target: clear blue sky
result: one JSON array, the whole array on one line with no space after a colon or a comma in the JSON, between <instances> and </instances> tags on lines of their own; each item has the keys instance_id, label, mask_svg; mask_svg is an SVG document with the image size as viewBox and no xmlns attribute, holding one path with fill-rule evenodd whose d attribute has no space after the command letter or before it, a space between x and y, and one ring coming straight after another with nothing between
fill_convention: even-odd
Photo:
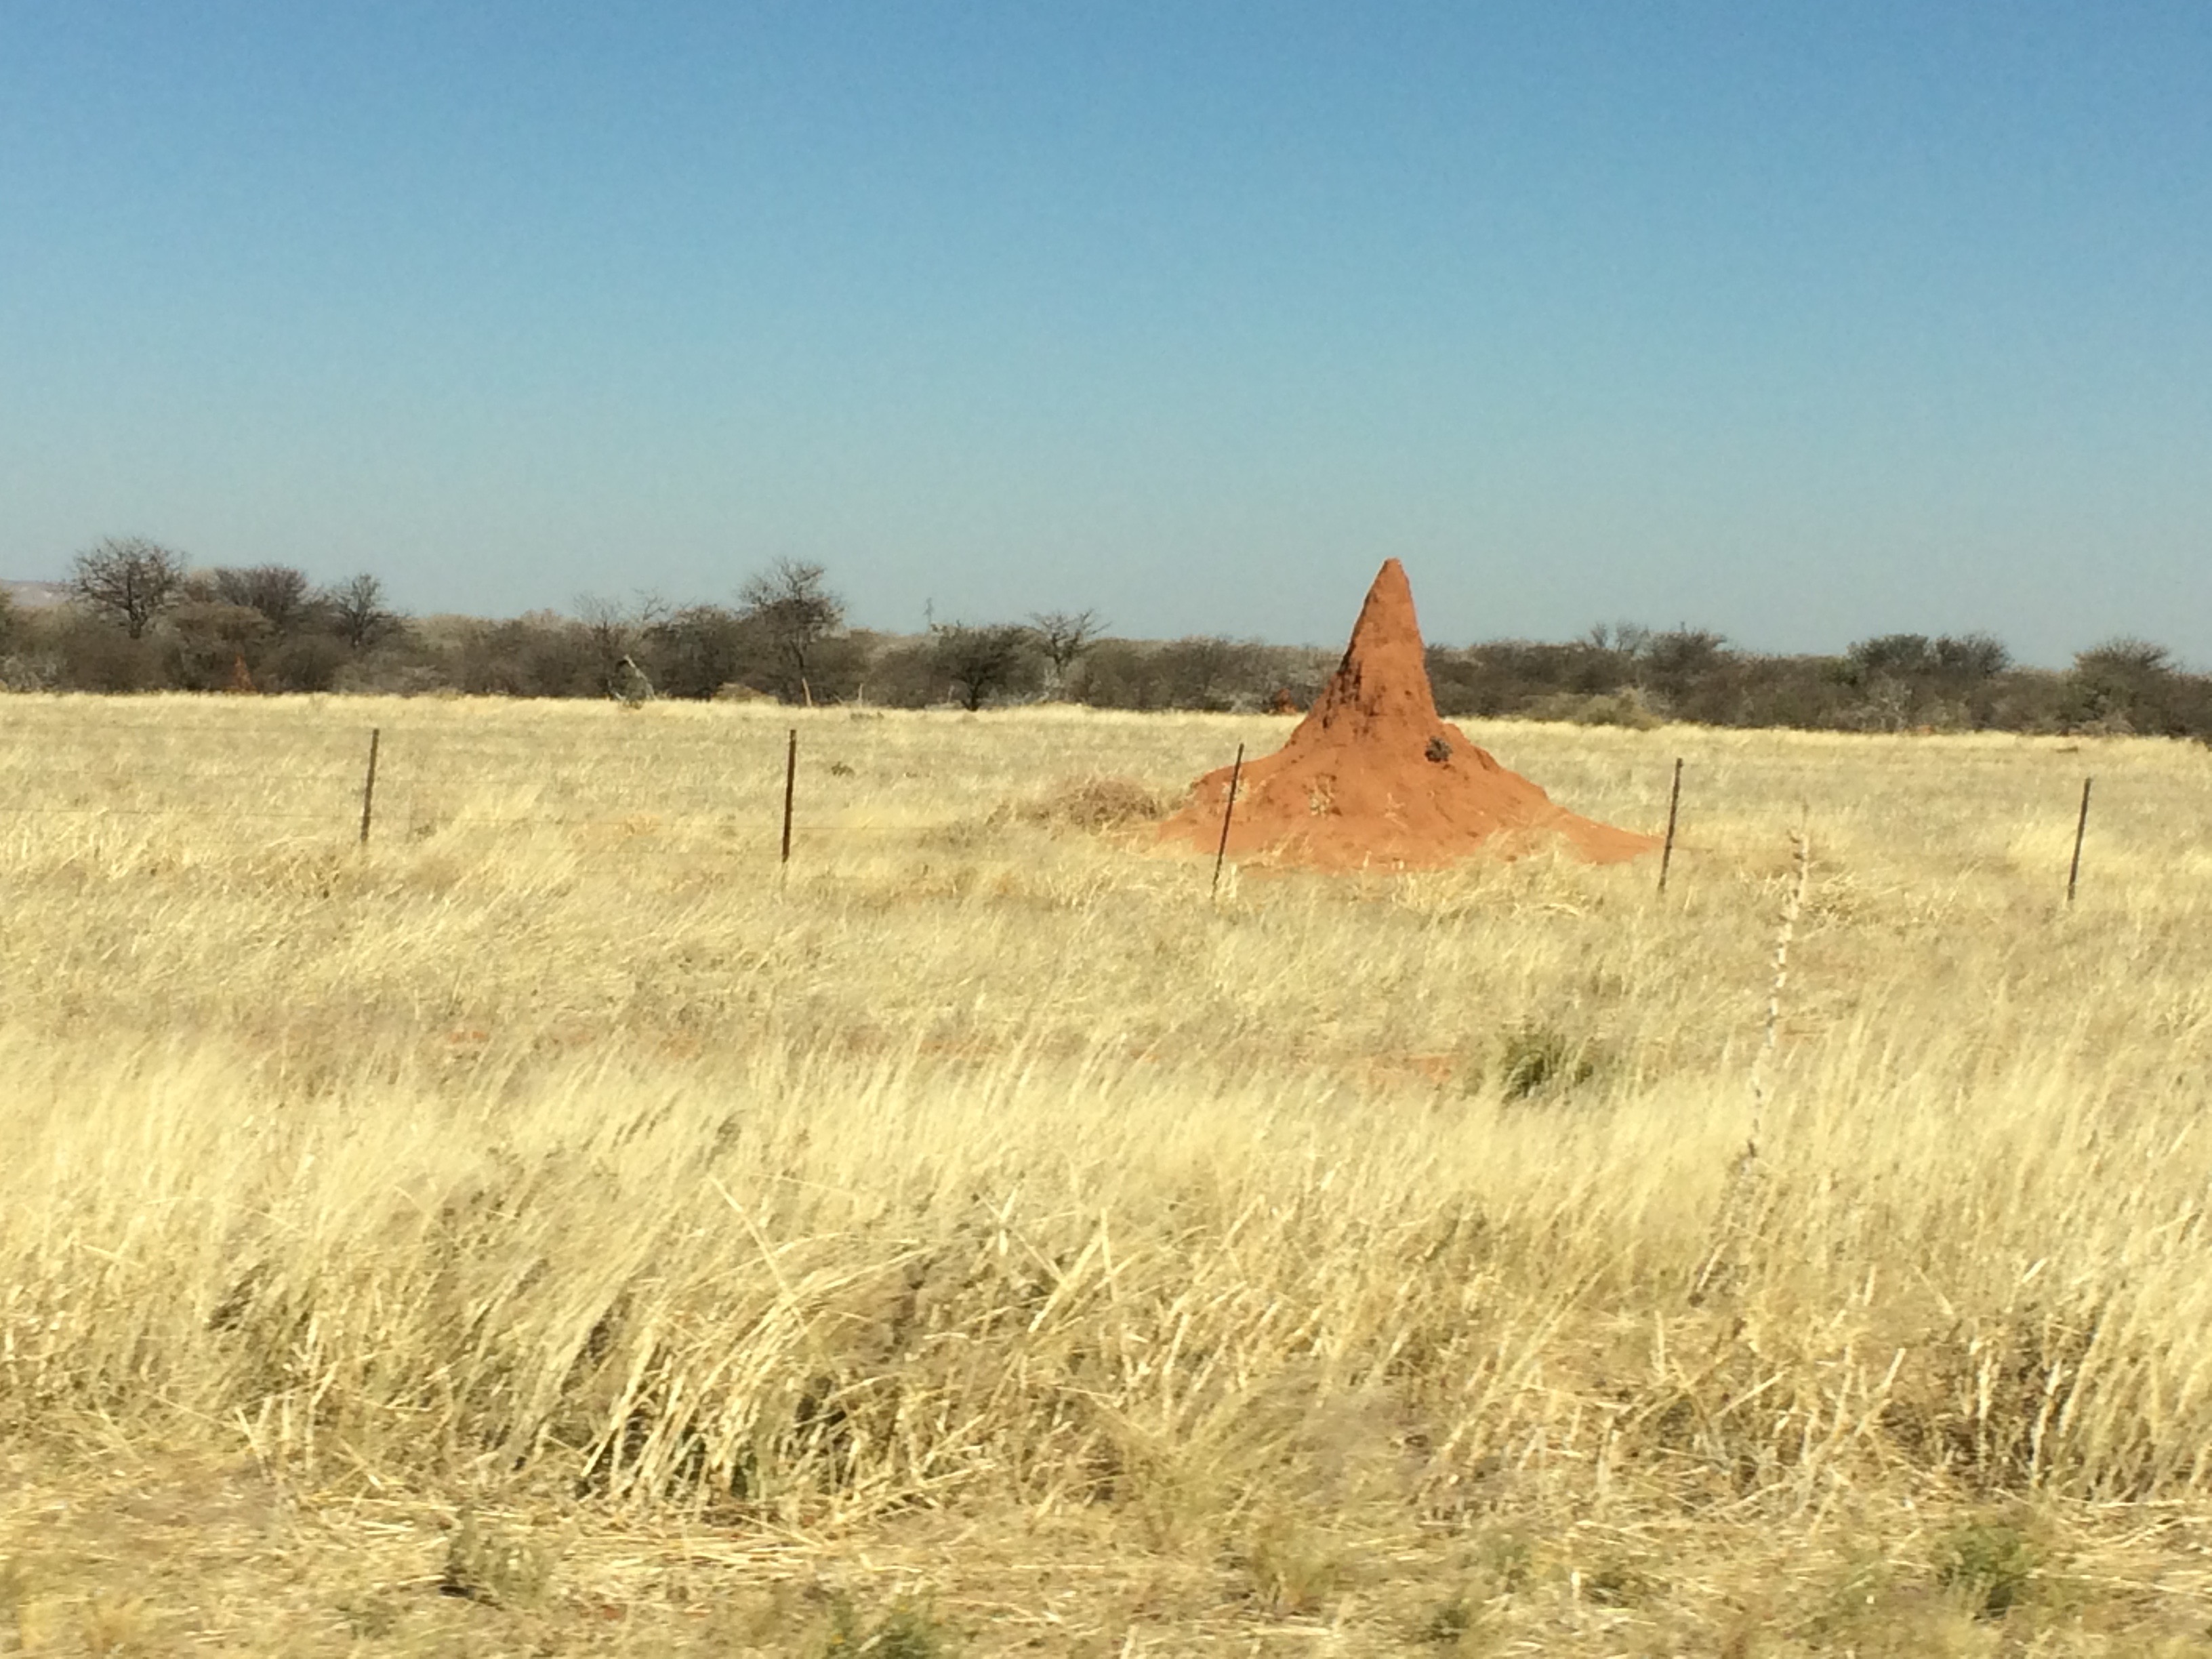
<instances>
[{"instance_id":1,"label":"clear blue sky","mask_svg":"<svg viewBox=\"0 0 2212 1659\"><path fill-rule=\"evenodd\" d=\"M1754 649L1827 649L1875 631L1990 629L2041 662L2124 630L2212 664L2212 3L142 3L0 0L0 575L49 578L103 534L149 534L206 563L297 562L321 579L374 569L410 609L510 612L594 593L726 599L746 572L780 555L823 562L868 625L1096 605L1124 631L1338 641L1380 558L1405 558L1431 637L1568 636L1602 620L1709 625Z\"/></svg>"}]
</instances>

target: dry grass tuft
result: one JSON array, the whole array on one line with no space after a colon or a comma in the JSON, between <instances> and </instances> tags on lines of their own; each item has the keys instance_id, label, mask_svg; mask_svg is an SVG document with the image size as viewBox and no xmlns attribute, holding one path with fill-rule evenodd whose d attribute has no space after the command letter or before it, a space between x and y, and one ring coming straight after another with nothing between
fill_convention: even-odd
<instances>
[{"instance_id":1,"label":"dry grass tuft","mask_svg":"<svg viewBox=\"0 0 2212 1659\"><path fill-rule=\"evenodd\" d=\"M1157 820L1173 810L1175 798L1132 777L1093 775L1066 779L1018 808L1016 816L1029 822L1095 832Z\"/></svg>"}]
</instances>

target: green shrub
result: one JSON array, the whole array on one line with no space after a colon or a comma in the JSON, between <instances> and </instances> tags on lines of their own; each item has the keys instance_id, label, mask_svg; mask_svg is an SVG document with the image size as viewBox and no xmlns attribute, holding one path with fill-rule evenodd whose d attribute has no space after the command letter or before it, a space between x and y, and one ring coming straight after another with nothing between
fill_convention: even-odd
<instances>
[{"instance_id":1,"label":"green shrub","mask_svg":"<svg viewBox=\"0 0 2212 1659\"><path fill-rule=\"evenodd\" d=\"M1965 1598L1970 1613L1976 1618L1998 1619L2025 1600L2039 1568L2039 1554L2033 1543L2017 1526L2002 1520L1978 1519L1965 1522L1943 1534L1936 1545L1935 1564L1939 1582Z\"/></svg>"},{"instance_id":2,"label":"green shrub","mask_svg":"<svg viewBox=\"0 0 2212 1659\"><path fill-rule=\"evenodd\" d=\"M1501 1040L1497 1074L1502 1092L1507 1100L1517 1100L1580 1085L1596 1074L1596 1056L1589 1040L1574 1037L1548 1024L1525 1023L1509 1030Z\"/></svg>"},{"instance_id":3,"label":"green shrub","mask_svg":"<svg viewBox=\"0 0 2212 1659\"><path fill-rule=\"evenodd\" d=\"M840 1593L831 1600L829 1628L821 1650L824 1659L846 1659L847 1656L867 1655L872 1659L941 1659L953 1650L950 1633L927 1608L909 1600L898 1599L872 1620L848 1595Z\"/></svg>"}]
</instances>

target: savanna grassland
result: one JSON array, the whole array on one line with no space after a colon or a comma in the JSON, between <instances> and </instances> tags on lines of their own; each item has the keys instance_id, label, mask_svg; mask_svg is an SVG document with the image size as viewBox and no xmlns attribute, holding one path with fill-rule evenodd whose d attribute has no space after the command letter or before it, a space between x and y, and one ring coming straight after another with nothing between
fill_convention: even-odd
<instances>
[{"instance_id":1,"label":"savanna grassland","mask_svg":"<svg viewBox=\"0 0 2212 1659\"><path fill-rule=\"evenodd\" d=\"M1687 757L1682 841L1663 896L1651 860L1596 870L1539 855L1441 873L1321 878L1235 870L1212 899L1206 860L1150 852L1123 820L1285 721L1036 711L960 715L489 702L20 697L0 705L0 1645L44 1652L809 1654L2212 1654L2212 756L2172 742L1471 727L1579 812L1656 829L1674 756ZM798 832L787 874L776 863L785 730L799 726ZM2079 902L2063 903L2081 777L2097 777ZM383 732L373 837L356 844L369 728Z\"/></svg>"}]
</instances>

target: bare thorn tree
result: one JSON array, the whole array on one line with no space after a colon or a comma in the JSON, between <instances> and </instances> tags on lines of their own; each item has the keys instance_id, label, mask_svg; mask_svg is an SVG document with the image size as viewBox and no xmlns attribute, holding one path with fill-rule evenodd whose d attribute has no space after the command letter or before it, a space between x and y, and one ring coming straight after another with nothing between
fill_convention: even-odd
<instances>
[{"instance_id":1,"label":"bare thorn tree","mask_svg":"<svg viewBox=\"0 0 2212 1659\"><path fill-rule=\"evenodd\" d=\"M596 594L581 594L574 602L574 613L592 646L604 677L611 673L623 657L633 651L638 641L640 629L628 608L617 600Z\"/></svg>"},{"instance_id":2,"label":"bare thorn tree","mask_svg":"<svg viewBox=\"0 0 2212 1659\"><path fill-rule=\"evenodd\" d=\"M1093 609L1075 612L1058 611L1033 613L1029 619L1038 647L1049 667L1049 690L1055 696L1064 690L1069 672L1085 650L1100 636L1107 624Z\"/></svg>"},{"instance_id":3,"label":"bare thorn tree","mask_svg":"<svg viewBox=\"0 0 2212 1659\"><path fill-rule=\"evenodd\" d=\"M121 623L131 638L141 638L154 621L179 594L186 574L182 555L142 538L111 538L74 556L69 585L76 599L89 609Z\"/></svg>"},{"instance_id":4,"label":"bare thorn tree","mask_svg":"<svg viewBox=\"0 0 2212 1659\"><path fill-rule=\"evenodd\" d=\"M574 612L594 650L603 685L610 696L629 702L636 683L644 682L650 696L650 684L634 659L652 629L665 617L669 607L655 595L641 594L631 605L588 593L575 599Z\"/></svg>"},{"instance_id":5,"label":"bare thorn tree","mask_svg":"<svg viewBox=\"0 0 2212 1659\"><path fill-rule=\"evenodd\" d=\"M808 678L818 642L842 626L846 611L842 599L827 586L825 568L818 564L781 559L744 581L738 593L741 616L760 629L778 665L781 693L786 701L812 700Z\"/></svg>"},{"instance_id":6,"label":"bare thorn tree","mask_svg":"<svg viewBox=\"0 0 2212 1659\"><path fill-rule=\"evenodd\" d=\"M335 632L355 652L365 651L399 631L400 617L385 606L382 584L375 575L363 573L327 591L323 596Z\"/></svg>"}]
</instances>

